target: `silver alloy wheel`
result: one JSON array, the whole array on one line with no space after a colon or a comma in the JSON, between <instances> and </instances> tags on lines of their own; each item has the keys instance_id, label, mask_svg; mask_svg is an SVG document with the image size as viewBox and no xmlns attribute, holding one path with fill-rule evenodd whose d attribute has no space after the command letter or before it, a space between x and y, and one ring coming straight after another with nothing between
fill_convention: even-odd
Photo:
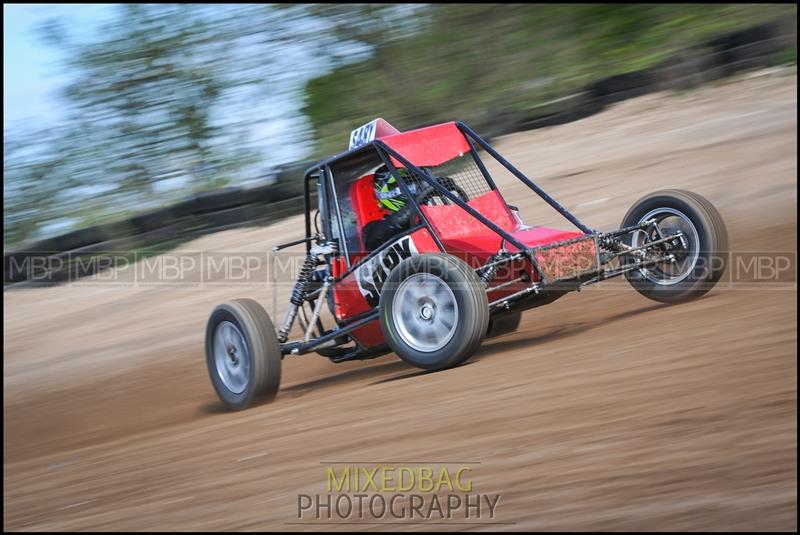
<instances>
[{"instance_id":1,"label":"silver alloy wheel","mask_svg":"<svg viewBox=\"0 0 800 535\"><path fill-rule=\"evenodd\" d=\"M399 335L408 346L419 352L433 352L442 348L452 339L457 327L458 307L454 293L442 278L428 273L416 273L404 280L397 289L392 308L393 319Z\"/></svg>"},{"instance_id":2,"label":"silver alloy wheel","mask_svg":"<svg viewBox=\"0 0 800 535\"><path fill-rule=\"evenodd\" d=\"M244 335L236 325L229 321L222 321L217 326L214 333L213 347L216 370L224 386L234 394L241 394L246 388L249 382L250 354Z\"/></svg>"},{"instance_id":3,"label":"silver alloy wheel","mask_svg":"<svg viewBox=\"0 0 800 535\"><path fill-rule=\"evenodd\" d=\"M647 213L639 220L640 224L655 218L657 226L664 235L668 235L676 231L680 231L688 243L685 258L670 264L667 271L659 268L643 268L639 270L646 279L653 283L666 286L676 284L685 279L692 271L696 265L699 257L699 235L694 225L686 215L678 210L671 208L657 208ZM635 232L632 244L636 247L643 245L642 236L646 232Z\"/></svg>"}]
</instances>

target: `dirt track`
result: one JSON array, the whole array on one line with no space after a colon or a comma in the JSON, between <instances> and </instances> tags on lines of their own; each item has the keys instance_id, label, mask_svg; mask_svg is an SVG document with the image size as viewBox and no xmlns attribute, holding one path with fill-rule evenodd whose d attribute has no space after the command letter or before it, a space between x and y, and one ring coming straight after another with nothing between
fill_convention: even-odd
<instances>
[{"instance_id":1,"label":"dirt track","mask_svg":"<svg viewBox=\"0 0 800 535\"><path fill-rule=\"evenodd\" d=\"M202 341L205 319L215 303L234 296L252 296L271 310L269 287L156 288L85 281L79 285L4 292L4 525L7 530L319 529L327 526L296 524L297 494L324 492L324 462L473 462L476 491L501 494L494 529L537 530L616 529L797 530L797 289L793 285L737 287L726 281L700 301L670 307L648 301L623 284L602 285L525 314L520 331L488 342L467 365L440 373L421 373L391 355L364 363L332 364L317 356L287 358L278 400L234 415L221 410L204 369ZM762 75L678 95L653 95L625 102L601 114L560 127L512 135L495 141L496 147L590 225L604 230L616 226L631 203L646 192L665 187L691 188L710 199L725 217L734 252L796 252L797 198L797 86L795 73ZM204 237L180 248L186 251L263 251L274 243L300 234L299 217L266 228L235 230ZM538 224L560 223L519 185L506 182L507 198ZM414 524L403 529L477 529L482 526Z\"/></svg>"}]
</instances>

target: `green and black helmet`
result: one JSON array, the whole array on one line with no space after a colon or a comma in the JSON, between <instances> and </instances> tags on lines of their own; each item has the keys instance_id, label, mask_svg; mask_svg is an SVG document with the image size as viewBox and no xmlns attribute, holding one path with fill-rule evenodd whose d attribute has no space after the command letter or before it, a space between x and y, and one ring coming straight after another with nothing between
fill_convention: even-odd
<instances>
[{"instance_id":1,"label":"green and black helmet","mask_svg":"<svg viewBox=\"0 0 800 535\"><path fill-rule=\"evenodd\" d=\"M403 193L395 177L385 167L375 173L374 182L375 195L379 205L389 210L396 212L403 208L407 201L406 197ZM398 168L398 172L402 178L410 176L404 168Z\"/></svg>"}]
</instances>

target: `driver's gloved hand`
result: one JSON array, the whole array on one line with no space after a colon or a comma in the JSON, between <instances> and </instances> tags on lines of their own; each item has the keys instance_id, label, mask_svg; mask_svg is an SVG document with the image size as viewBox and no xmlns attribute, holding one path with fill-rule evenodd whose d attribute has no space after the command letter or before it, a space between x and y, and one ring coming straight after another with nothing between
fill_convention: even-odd
<instances>
[{"instance_id":1,"label":"driver's gloved hand","mask_svg":"<svg viewBox=\"0 0 800 535\"><path fill-rule=\"evenodd\" d=\"M365 225L363 232L364 244L369 252L376 249L400 233L411 228L416 213L412 204L408 202L405 206L396 212L386 215L383 219L371 222Z\"/></svg>"},{"instance_id":2,"label":"driver's gloved hand","mask_svg":"<svg viewBox=\"0 0 800 535\"><path fill-rule=\"evenodd\" d=\"M394 216L398 214L393 214L382 219L370 222L363 228L363 240L367 252L372 252L401 232L409 227L402 227L400 222L394 220Z\"/></svg>"},{"instance_id":3,"label":"driver's gloved hand","mask_svg":"<svg viewBox=\"0 0 800 535\"><path fill-rule=\"evenodd\" d=\"M414 222L416 212L412 203L408 201L399 211L389 215L383 219L391 219L391 224L403 230L411 227ZM429 185L425 185L421 189L415 196L415 198L418 204L424 204L425 199L429 197L431 194L436 192L435 188Z\"/></svg>"},{"instance_id":4,"label":"driver's gloved hand","mask_svg":"<svg viewBox=\"0 0 800 535\"><path fill-rule=\"evenodd\" d=\"M413 205L411 203L407 203L401 209L384 217L384 220L390 227L399 231L410 228L415 212Z\"/></svg>"}]
</instances>

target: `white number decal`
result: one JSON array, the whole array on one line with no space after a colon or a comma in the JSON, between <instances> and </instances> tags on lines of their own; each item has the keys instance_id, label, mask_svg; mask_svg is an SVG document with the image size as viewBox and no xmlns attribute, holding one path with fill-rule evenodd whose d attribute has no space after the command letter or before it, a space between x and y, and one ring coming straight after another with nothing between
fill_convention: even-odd
<instances>
[{"instance_id":1,"label":"white number decal","mask_svg":"<svg viewBox=\"0 0 800 535\"><path fill-rule=\"evenodd\" d=\"M375 139L376 128L378 119L376 119L352 131L350 138L349 150L362 146Z\"/></svg>"}]
</instances>

